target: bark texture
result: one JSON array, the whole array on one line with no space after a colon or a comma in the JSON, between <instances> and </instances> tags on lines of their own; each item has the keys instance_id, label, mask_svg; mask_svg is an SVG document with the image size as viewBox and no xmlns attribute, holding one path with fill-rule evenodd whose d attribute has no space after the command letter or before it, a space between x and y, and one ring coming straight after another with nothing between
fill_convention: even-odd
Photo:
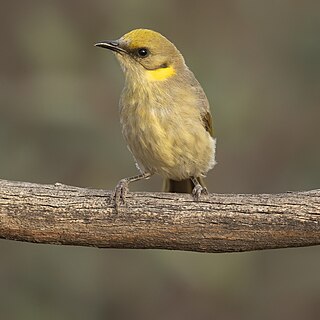
<instances>
[{"instance_id":1,"label":"bark texture","mask_svg":"<svg viewBox=\"0 0 320 320\"><path fill-rule=\"evenodd\" d=\"M127 207L122 207L118 213L113 209L110 191L79 188L60 184L46 185L0 180L0 238L40 243L89 246L104 248L150 248L196 251L203 252L233 252L277 248L320 245L320 190L301 192L291 192L280 194L210 194L197 203L187 194L151 193L128 193Z\"/></svg>"}]
</instances>

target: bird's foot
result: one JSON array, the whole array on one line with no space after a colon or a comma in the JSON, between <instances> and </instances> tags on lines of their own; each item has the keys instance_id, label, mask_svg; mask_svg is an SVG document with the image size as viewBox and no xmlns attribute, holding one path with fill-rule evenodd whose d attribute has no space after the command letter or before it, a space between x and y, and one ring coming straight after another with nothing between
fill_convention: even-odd
<instances>
[{"instance_id":1,"label":"bird's foot","mask_svg":"<svg viewBox=\"0 0 320 320\"><path fill-rule=\"evenodd\" d=\"M192 195L194 200L199 202L201 194L208 195L208 192L206 187L201 186L201 184L197 183L199 184L196 184L192 191Z\"/></svg>"},{"instance_id":2,"label":"bird's foot","mask_svg":"<svg viewBox=\"0 0 320 320\"><path fill-rule=\"evenodd\" d=\"M123 179L121 180L120 180L115 188L114 192L113 197L114 206L117 212L121 204L124 205L126 204L126 196L129 190L128 186L129 182L128 179Z\"/></svg>"}]
</instances>

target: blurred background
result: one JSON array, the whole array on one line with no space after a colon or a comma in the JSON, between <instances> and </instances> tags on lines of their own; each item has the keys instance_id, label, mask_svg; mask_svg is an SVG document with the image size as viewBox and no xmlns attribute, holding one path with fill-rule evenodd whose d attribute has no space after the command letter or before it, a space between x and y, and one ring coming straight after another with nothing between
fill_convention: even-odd
<instances>
[{"instance_id":1,"label":"blurred background","mask_svg":"<svg viewBox=\"0 0 320 320\"><path fill-rule=\"evenodd\" d=\"M320 139L320 2L291 0L274 1L250 0L210 1L169 0L155 1L101 1L49 0L2 1L0 15L0 178L41 183L62 183L85 187L112 189L120 178L136 174L134 162L122 139L118 115L118 101L124 81L120 67L111 53L93 46L99 40L117 38L134 28L150 28L161 32L176 44L207 93L212 109L217 137L217 166L208 174L209 191L221 193L271 193L319 188ZM228 254L207 254L153 250L117 250L31 244L0 240L0 319L261 319L320 319L320 247ZM161 190L161 178L133 184L131 190Z\"/></svg>"}]
</instances>

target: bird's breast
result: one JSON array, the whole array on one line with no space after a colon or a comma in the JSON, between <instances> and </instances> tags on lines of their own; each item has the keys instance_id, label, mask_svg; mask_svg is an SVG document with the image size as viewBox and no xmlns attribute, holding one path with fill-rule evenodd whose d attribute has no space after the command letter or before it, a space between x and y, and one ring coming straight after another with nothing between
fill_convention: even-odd
<instances>
[{"instance_id":1,"label":"bird's breast","mask_svg":"<svg viewBox=\"0 0 320 320\"><path fill-rule=\"evenodd\" d=\"M208 171L213 156L214 150L212 139L209 134L205 129L202 122L199 109L190 96L186 98L182 96L180 98L165 100L155 93L151 96L144 96L140 95L140 99L137 99L138 95L136 93L133 97L124 95L121 100L121 121L124 136L130 149L138 163L143 166L145 170L152 172L158 173L163 176L174 178L178 180L193 175L198 176L202 173Z\"/></svg>"},{"instance_id":2,"label":"bird's breast","mask_svg":"<svg viewBox=\"0 0 320 320\"><path fill-rule=\"evenodd\" d=\"M121 114L121 120L123 133L129 147L136 159L149 169L155 166L173 166L175 162L175 158L172 151L174 142L172 138L172 127L170 126L170 122L166 121L167 115L166 116L167 111L160 111L149 105L148 106L140 104L135 106L129 105L123 107Z\"/></svg>"}]
</instances>

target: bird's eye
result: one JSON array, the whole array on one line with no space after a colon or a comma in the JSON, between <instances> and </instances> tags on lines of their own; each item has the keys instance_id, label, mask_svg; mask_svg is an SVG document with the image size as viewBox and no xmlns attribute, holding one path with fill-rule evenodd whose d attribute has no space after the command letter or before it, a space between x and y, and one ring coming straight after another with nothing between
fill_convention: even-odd
<instances>
[{"instance_id":1,"label":"bird's eye","mask_svg":"<svg viewBox=\"0 0 320 320\"><path fill-rule=\"evenodd\" d=\"M137 53L139 57L144 58L148 56L149 54L149 50L145 48L141 48L139 49L138 49Z\"/></svg>"}]
</instances>

